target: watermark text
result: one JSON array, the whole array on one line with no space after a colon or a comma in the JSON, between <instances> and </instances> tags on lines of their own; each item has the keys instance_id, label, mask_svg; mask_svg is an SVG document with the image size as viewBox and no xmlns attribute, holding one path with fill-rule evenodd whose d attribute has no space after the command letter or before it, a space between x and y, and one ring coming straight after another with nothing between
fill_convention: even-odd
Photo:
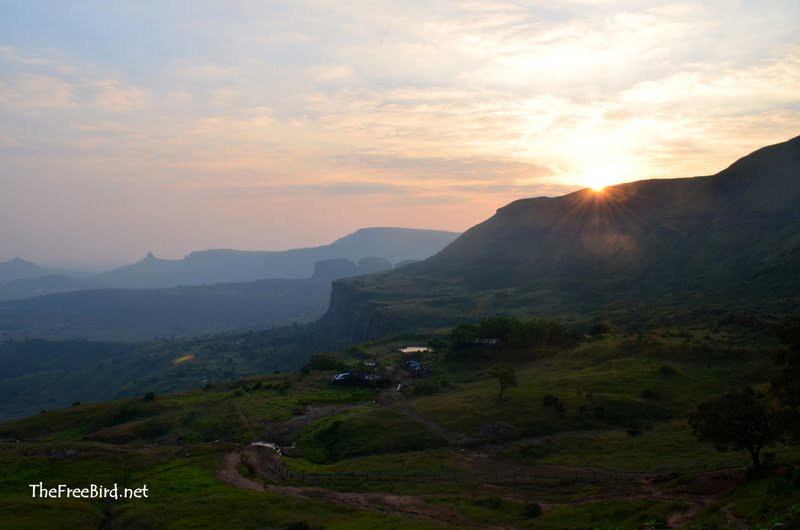
<instances>
[{"instance_id":1,"label":"watermark text","mask_svg":"<svg viewBox=\"0 0 800 530\"><path fill-rule=\"evenodd\" d=\"M147 484L137 488L120 488L116 483L111 487L93 484L87 487L78 488L61 484L51 487L45 487L43 483L39 482L38 484L28 484L32 491L32 497L37 498L58 499L62 498L85 499L137 499L148 498L148 489Z\"/></svg>"}]
</instances>

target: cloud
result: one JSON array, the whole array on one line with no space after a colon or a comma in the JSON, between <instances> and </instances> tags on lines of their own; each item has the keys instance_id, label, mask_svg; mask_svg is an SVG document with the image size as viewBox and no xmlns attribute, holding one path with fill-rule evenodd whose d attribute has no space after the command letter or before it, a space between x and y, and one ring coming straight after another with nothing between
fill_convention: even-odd
<instances>
[{"instance_id":1,"label":"cloud","mask_svg":"<svg viewBox=\"0 0 800 530\"><path fill-rule=\"evenodd\" d=\"M210 83L235 80L239 73L238 68L230 66L200 61L198 62L189 62L182 65L177 65L172 68L175 70L175 77L186 81L202 83Z\"/></svg>"},{"instance_id":2,"label":"cloud","mask_svg":"<svg viewBox=\"0 0 800 530\"><path fill-rule=\"evenodd\" d=\"M103 79L91 83L91 89L94 94L93 98L88 105L99 109L116 112L140 111L148 107L149 97L147 90L137 87L125 86L117 80Z\"/></svg>"},{"instance_id":3,"label":"cloud","mask_svg":"<svg viewBox=\"0 0 800 530\"><path fill-rule=\"evenodd\" d=\"M296 214L308 200L352 223L383 224L408 218L442 228L464 229L511 200L525 196L561 194L581 185L588 174L603 173L611 182L713 173L751 150L796 136L800 113L800 3L772 0L766 3L609 1L447 2L413 0L365 5L311 0L286 3L232 2L222 10L214 2L199 0L185 17L173 17L177 8L167 5L160 11L133 4L117 6L78 36L67 33L69 16L84 15L64 3L51 8L66 21L62 29L17 40L6 36L0 48L0 103L2 163L15 172L17 196L35 192L32 177L68 183L90 201L98 188L151 203L154 221L172 222L223 235L235 232L234 218L263 228L290 218L307 223L308 214ZM35 241L38 222L16 206L25 200L5 199ZM136 28L148 28L148 40L110 42L107 34L131 35ZM118 226L129 229L136 216L133 212ZM207 210L215 219L196 221Z\"/></svg>"},{"instance_id":4,"label":"cloud","mask_svg":"<svg viewBox=\"0 0 800 530\"><path fill-rule=\"evenodd\" d=\"M15 138L7 135L0 134L0 148L10 148L19 145L19 141Z\"/></svg>"},{"instance_id":5,"label":"cloud","mask_svg":"<svg viewBox=\"0 0 800 530\"><path fill-rule=\"evenodd\" d=\"M287 187L282 190L293 194L298 193L302 194L307 192L318 193L333 195L368 195L379 194L408 195L408 191L401 187L389 183L381 182L353 182L341 181L336 183L326 184L315 184L292 186Z\"/></svg>"},{"instance_id":6,"label":"cloud","mask_svg":"<svg viewBox=\"0 0 800 530\"><path fill-rule=\"evenodd\" d=\"M25 65L47 65L52 64L50 61L40 56L22 53L19 49L9 46L0 46L0 61Z\"/></svg>"},{"instance_id":7,"label":"cloud","mask_svg":"<svg viewBox=\"0 0 800 530\"><path fill-rule=\"evenodd\" d=\"M52 76L28 73L9 75L5 81L0 81L0 105L4 105L24 109L71 109L77 106L74 86L63 80Z\"/></svg>"}]
</instances>

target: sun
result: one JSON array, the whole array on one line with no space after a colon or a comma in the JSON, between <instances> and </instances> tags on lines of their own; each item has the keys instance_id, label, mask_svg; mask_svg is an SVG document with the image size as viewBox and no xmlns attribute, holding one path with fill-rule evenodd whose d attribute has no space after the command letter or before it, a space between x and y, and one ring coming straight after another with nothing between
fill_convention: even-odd
<instances>
[{"instance_id":1,"label":"sun","mask_svg":"<svg viewBox=\"0 0 800 530\"><path fill-rule=\"evenodd\" d=\"M591 189L596 192L600 192L604 190L606 185L599 182L589 183L590 190Z\"/></svg>"},{"instance_id":2,"label":"sun","mask_svg":"<svg viewBox=\"0 0 800 530\"><path fill-rule=\"evenodd\" d=\"M581 183L595 192L601 192L609 185L613 182L614 176L614 172L608 168L593 168L586 170Z\"/></svg>"}]
</instances>

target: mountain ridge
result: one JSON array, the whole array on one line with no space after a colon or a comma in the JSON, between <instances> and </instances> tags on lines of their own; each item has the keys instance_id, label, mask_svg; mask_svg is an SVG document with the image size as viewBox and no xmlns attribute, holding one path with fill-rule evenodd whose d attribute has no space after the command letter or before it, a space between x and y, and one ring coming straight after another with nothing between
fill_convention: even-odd
<instances>
[{"instance_id":1,"label":"mountain ridge","mask_svg":"<svg viewBox=\"0 0 800 530\"><path fill-rule=\"evenodd\" d=\"M390 269L392 265L388 261L377 258L364 258L356 264L344 258L317 261L313 276L301 279L267 279L245 282L146 289L111 288L89 289L45 295L0 303L0 336L19 339L28 337L68 339L85 338L109 340L139 340L172 336L179 337L245 330L259 330L295 322L312 322L324 313L329 299L332 280Z\"/></svg>"},{"instance_id":2,"label":"mountain ridge","mask_svg":"<svg viewBox=\"0 0 800 530\"><path fill-rule=\"evenodd\" d=\"M162 288L180 286L253 281L261 279L302 279L312 275L316 261L338 258L348 259L355 262L368 257L380 257L393 263L428 258L458 236L458 232L390 227L368 227L339 238L327 245L275 251L247 251L223 249L197 250L180 259L174 260L158 258L151 252L137 262L78 280L67 275L50 276L37 283L35 274L28 275L26 281L12 285L0 280L0 300L18 299L46 294L96 288ZM43 270L40 277L48 272Z\"/></svg>"},{"instance_id":3,"label":"mountain ridge","mask_svg":"<svg viewBox=\"0 0 800 530\"><path fill-rule=\"evenodd\" d=\"M762 148L740 159L715 175L675 179L652 179L610 186L600 192L584 189L563 196L520 199L498 209L494 216L471 228L437 254L424 261L378 275L334 282L330 305L322 324L340 332L345 339L355 341L375 338L421 324L435 326L476 319L494 312L553 316L566 315L600 318L604 308L662 298L677 293L702 294L708 304L731 302L737 289L748 290L755 301L767 302L799 291L796 270L800 265L800 136L785 142ZM765 274L765 270L782 271L780 275Z\"/></svg>"}]
</instances>

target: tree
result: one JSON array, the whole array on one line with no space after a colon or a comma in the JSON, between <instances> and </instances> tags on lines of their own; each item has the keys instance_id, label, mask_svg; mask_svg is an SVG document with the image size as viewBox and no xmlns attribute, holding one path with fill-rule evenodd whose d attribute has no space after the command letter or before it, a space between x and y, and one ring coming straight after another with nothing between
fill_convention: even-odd
<instances>
[{"instance_id":1,"label":"tree","mask_svg":"<svg viewBox=\"0 0 800 530\"><path fill-rule=\"evenodd\" d=\"M490 376L496 379L500 386L499 400L502 400L505 389L509 387L516 387L517 383L515 369L510 364L504 363L497 363L490 368L488 372Z\"/></svg>"},{"instance_id":2,"label":"tree","mask_svg":"<svg viewBox=\"0 0 800 530\"><path fill-rule=\"evenodd\" d=\"M447 350L448 345L446 341L440 338L435 338L428 341L428 347L431 349L433 353L439 353L443 352Z\"/></svg>"},{"instance_id":3,"label":"tree","mask_svg":"<svg viewBox=\"0 0 800 530\"><path fill-rule=\"evenodd\" d=\"M765 447L779 441L780 434L776 420L776 413L768 405L763 394L756 393L750 387L730 392L718 400L700 404L689 417L689 424L694 435L702 442L711 442L719 452L747 450L749 452L755 469L761 468L760 452Z\"/></svg>"},{"instance_id":4,"label":"tree","mask_svg":"<svg viewBox=\"0 0 800 530\"><path fill-rule=\"evenodd\" d=\"M453 346L458 347L469 343L478 338L478 327L473 324L461 324L452 330L450 334L450 341Z\"/></svg>"}]
</instances>

